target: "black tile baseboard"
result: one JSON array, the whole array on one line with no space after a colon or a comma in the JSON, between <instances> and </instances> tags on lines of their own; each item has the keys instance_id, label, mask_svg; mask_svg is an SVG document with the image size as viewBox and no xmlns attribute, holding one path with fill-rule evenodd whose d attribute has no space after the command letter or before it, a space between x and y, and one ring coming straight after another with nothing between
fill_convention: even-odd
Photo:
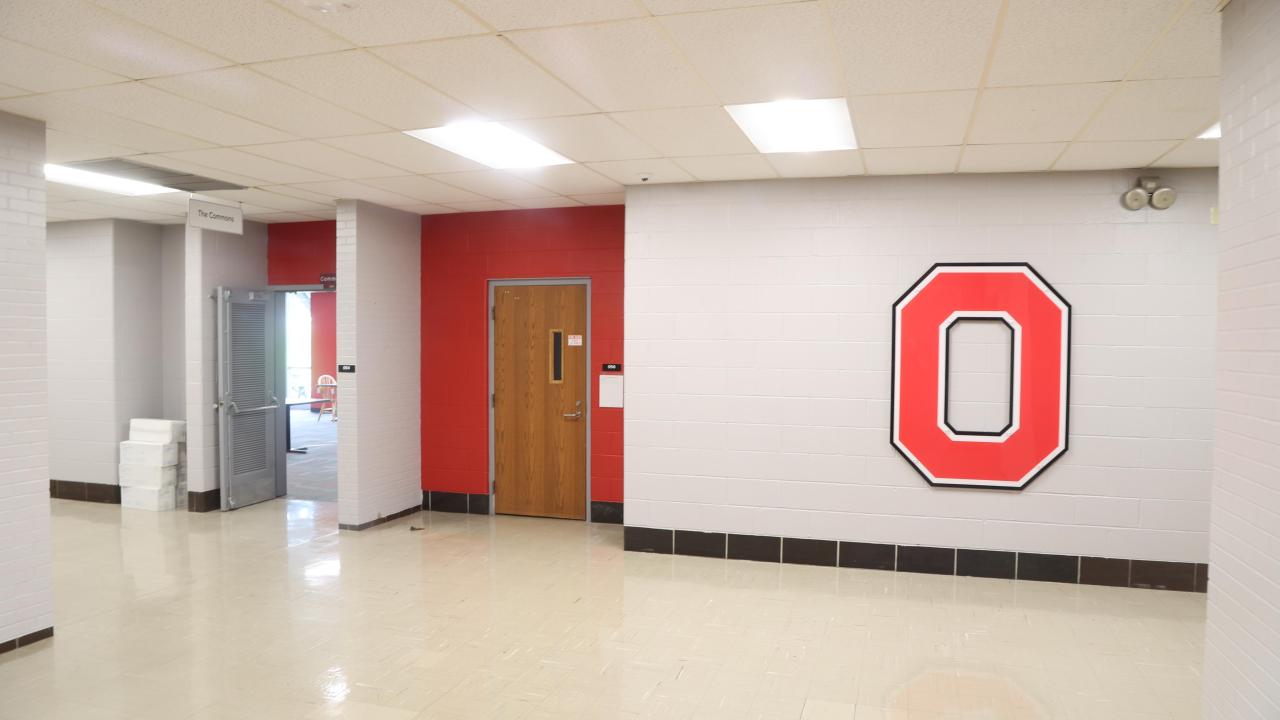
<instances>
[{"instance_id":1,"label":"black tile baseboard","mask_svg":"<svg viewBox=\"0 0 1280 720\"><path fill-rule=\"evenodd\" d=\"M221 510L220 489L214 489L200 492L192 491L188 491L188 503L187 507L189 512L207 512Z\"/></svg>"},{"instance_id":2,"label":"black tile baseboard","mask_svg":"<svg viewBox=\"0 0 1280 720\"><path fill-rule=\"evenodd\" d=\"M75 481L67 481L50 479L50 497L52 498L111 504L121 504L120 487L116 485Z\"/></svg>"},{"instance_id":3,"label":"black tile baseboard","mask_svg":"<svg viewBox=\"0 0 1280 720\"><path fill-rule=\"evenodd\" d=\"M22 647L25 647L41 640L53 637L54 633L54 627L48 627L4 642L0 642L0 654L12 651Z\"/></svg>"},{"instance_id":4,"label":"black tile baseboard","mask_svg":"<svg viewBox=\"0 0 1280 720\"><path fill-rule=\"evenodd\" d=\"M877 570L1124 587L1202 592L1207 590L1208 566L1203 564L971 549L900 545L661 529L624 525L624 549L628 551Z\"/></svg>"},{"instance_id":5,"label":"black tile baseboard","mask_svg":"<svg viewBox=\"0 0 1280 720\"><path fill-rule=\"evenodd\" d=\"M358 524L349 524L339 523L339 530L360 531L420 512L424 509L420 506L414 506L385 516L383 516L367 522Z\"/></svg>"},{"instance_id":6,"label":"black tile baseboard","mask_svg":"<svg viewBox=\"0 0 1280 720\"><path fill-rule=\"evenodd\" d=\"M591 522L598 523L619 524L623 524L624 520L624 508L623 503L619 502L591 501L590 514Z\"/></svg>"},{"instance_id":7,"label":"black tile baseboard","mask_svg":"<svg viewBox=\"0 0 1280 720\"><path fill-rule=\"evenodd\" d=\"M424 491L422 508L433 511L440 512L465 513L485 515L489 514L489 506L490 496L485 493L465 493L438 491Z\"/></svg>"}]
</instances>

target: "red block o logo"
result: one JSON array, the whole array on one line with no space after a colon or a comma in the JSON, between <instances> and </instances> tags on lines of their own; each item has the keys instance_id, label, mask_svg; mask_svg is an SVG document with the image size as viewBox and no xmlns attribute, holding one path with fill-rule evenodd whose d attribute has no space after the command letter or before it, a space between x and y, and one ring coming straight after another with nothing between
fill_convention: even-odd
<instances>
[{"instance_id":1,"label":"red block o logo","mask_svg":"<svg viewBox=\"0 0 1280 720\"><path fill-rule=\"evenodd\" d=\"M893 304L893 339L891 443L931 485L1021 489L1067 450L1068 434L1070 305L1027 263L936 264ZM1012 350L1009 423L997 432L963 431L951 427L947 417L947 365L950 328L961 319L1002 322L1010 329Z\"/></svg>"}]
</instances>

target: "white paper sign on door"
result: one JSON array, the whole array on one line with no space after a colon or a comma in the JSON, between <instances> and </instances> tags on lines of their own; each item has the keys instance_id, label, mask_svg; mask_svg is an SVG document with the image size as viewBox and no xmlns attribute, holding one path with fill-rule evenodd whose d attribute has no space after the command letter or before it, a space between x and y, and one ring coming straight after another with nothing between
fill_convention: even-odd
<instances>
[{"instance_id":1,"label":"white paper sign on door","mask_svg":"<svg viewBox=\"0 0 1280 720\"><path fill-rule=\"evenodd\" d=\"M583 336L570 334L568 337L568 346L583 346Z\"/></svg>"}]
</instances>

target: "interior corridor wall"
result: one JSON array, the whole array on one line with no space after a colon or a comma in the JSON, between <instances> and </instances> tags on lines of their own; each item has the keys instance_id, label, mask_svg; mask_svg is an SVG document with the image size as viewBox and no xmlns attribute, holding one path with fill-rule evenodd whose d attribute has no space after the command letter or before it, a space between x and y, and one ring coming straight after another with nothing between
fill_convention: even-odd
<instances>
[{"instance_id":1,"label":"interior corridor wall","mask_svg":"<svg viewBox=\"0 0 1280 720\"><path fill-rule=\"evenodd\" d=\"M161 255L160 302L163 368L163 417L174 420L184 420L186 409L185 397L184 316L185 260L185 225L167 225L161 229Z\"/></svg>"},{"instance_id":2,"label":"interior corridor wall","mask_svg":"<svg viewBox=\"0 0 1280 720\"><path fill-rule=\"evenodd\" d=\"M45 123L0 112L0 255L5 259L0 271L0 315L4 324L4 341L0 343L0 434L0 604L0 647L7 649L34 642L52 633L53 618L48 449L49 411L47 391L46 320L45 181L42 168L45 158Z\"/></svg>"},{"instance_id":3,"label":"interior corridor wall","mask_svg":"<svg viewBox=\"0 0 1280 720\"><path fill-rule=\"evenodd\" d=\"M1280 4L1271 0L1235 0L1222 11L1222 134L1220 174L1222 212L1219 233L1218 279L1217 430L1214 463L1211 540L1203 716L1212 720L1280 718L1280 41Z\"/></svg>"},{"instance_id":4,"label":"interior corridor wall","mask_svg":"<svg viewBox=\"0 0 1280 720\"><path fill-rule=\"evenodd\" d=\"M626 387L625 488L627 525L776 536L1204 563L1207 557L1213 406L1213 353L1215 322L1215 176L1211 170L1161 171L1180 196L1171 210L1127 212L1118 202L1137 172L882 177L630 187L626 207ZM891 304L935 263L963 261L1028 261L1073 305L1070 448L1023 492L930 487L889 444Z\"/></svg>"}]
</instances>

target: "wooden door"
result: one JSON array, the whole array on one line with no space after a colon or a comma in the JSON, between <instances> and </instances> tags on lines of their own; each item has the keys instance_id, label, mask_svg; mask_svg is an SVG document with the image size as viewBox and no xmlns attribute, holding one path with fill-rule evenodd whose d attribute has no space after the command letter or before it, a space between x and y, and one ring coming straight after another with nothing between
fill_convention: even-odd
<instances>
[{"instance_id":1,"label":"wooden door","mask_svg":"<svg viewBox=\"0 0 1280 720\"><path fill-rule=\"evenodd\" d=\"M587 456L586 338L587 320L585 285L499 285L494 290L494 412L495 508L497 513L576 519L585 519Z\"/></svg>"}]
</instances>

